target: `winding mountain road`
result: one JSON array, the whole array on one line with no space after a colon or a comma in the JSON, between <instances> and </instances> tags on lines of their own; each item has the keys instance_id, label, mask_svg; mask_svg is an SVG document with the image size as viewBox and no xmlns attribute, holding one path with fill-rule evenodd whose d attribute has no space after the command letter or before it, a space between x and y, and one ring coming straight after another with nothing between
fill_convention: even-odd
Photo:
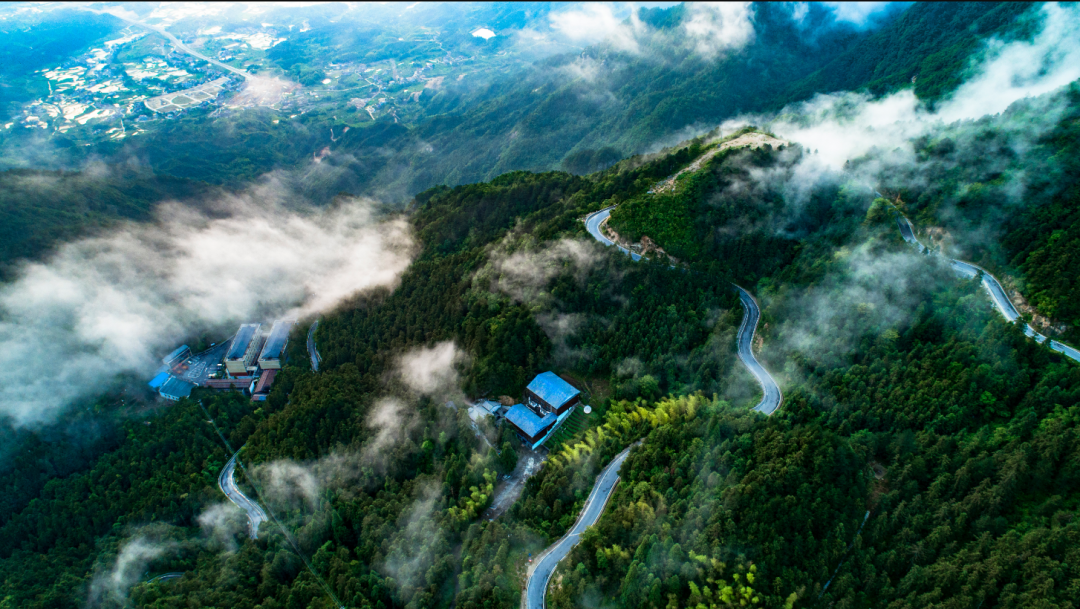
<instances>
[{"instance_id":1,"label":"winding mountain road","mask_svg":"<svg viewBox=\"0 0 1080 609\"><path fill-rule=\"evenodd\" d=\"M218 481L220 490L236 505L246 512L249 522L249 535L251 539L257 539L258 530L261 523L268 520L267 514L259 504L249 498L240 491L235 482L234 473L237 462L237 455L234 453L221 472Z\"/></svg>"},{"instance_id":2,"label":"winding mountain road","mask_svg":"<svg viewBox=\"0 0 1080 609\"><path fill-rule=\"evenodd\" d=\"M603 511L619 479L619 471L632 446L620 452L599 475L577 521L567 534L537 557L536 563L529 572L525 590L524 606L530 609L544 609L546 590L551 577L558 563L576 546L585 530L596 523Z\"/></svg>"},{"instance_id":3,"label":"winding mountain road","mask_svg":"<svg viewBox=\"0 0 1080 609\"><path fill-rule=\"evenodd\" d=\"M990 273L984 269L971 263L954 259L948 259L951 266L957 274L969 278L979 277L983 286L995 307L1004 318L1011 323L1021 319L1021 315L1008 297L1006 292L1000 282ZM921 253L928 253L932 251L919 241L915 235L914 228L910 220L894 207L898 213L897 222L902 238L907 242L918 248ZM1080 362L1080 350L1055 340L1049 340L1049 347L1076 361ZM1034 329L1030 324L1024 323L1024 334L1041 344L1047 342L1047 337Z\"/></svg>"},{"instance_id":4,"label":"winding mountain road","mask_svg":"<svg viewBox=\"0 0 1080 609\"><path fill-rule=\"evenodd\" d=\"M613 206L592 213L586 218L585 223L587 231L598 241L606 246L616 245L620 251L631 256L634 261L639 261L643 256L618 245L602 234L600 227L603 222L609 218Z\"/></svg>"},{"instance_id":5,"label":"winding mountain road","mask_svg":"<svg viewBox=\"0 0 1080 609\"><path fill-rule=\"evenodd\" d=\"M738 356L744 365L758 381L763 391L763 398L754 409L767 415L773 414L779 407L782 401L782 394L776 382L754 356L752 348L753 340L760 317L760 309L752 295L742 288L736 285L745 312L737 336Z\"/></svg>"},{"instance_id":6,"label":"winding mountain road","mask_svg":"<svg viewBox=\"0 0 1080 609\"><path fill-rule=\"evenodd\" d=\"M744 313L737 339L739 359L760 384L763 392L763 398L754 409L767 415L773 414L782 403L782 393L778 385L765 368L761 365L753 354L752 345L760 315L760 308L750 293L737 285L732 284L738 292L744 309ZM630 255L635 262L643 257L620 246L602 234L599 227L610 215L613 206L592 213L585 218L585 226L590 235L605 246L616 245L622 252Z\"/></svg>"},{"instance_id":7,"label":"winding mountain road","mask_svg":"<svg viewBox=\"0 0 1080 609\"><path fill-rule=\"evenodd\" d=\"M544 609L547 585L557 565L579 541L582 533L599 519L619 479L619 471L632 447L628 447L613 459L598 477L577 521L568 533L538 557L534 567L529 571L522 604L528 609ZM735 284L745 311L737 337L739 359L759 382L763 391L763 398L754 409L767 415L773 414L779 407L782 401L782 394L776 382L755 357L752 350L753 339L760 316L760 308L751 294ZM599 225L609 217L613 206L591 213L585 220L586 229L595 239L606 246L616 245L622 252L630 255L634 261L640 260L641 256L618 245L601 233Z\"/></svg>"},{"instance_id":8,"label":"winding mountain road","mask_svg":"<svg viewBox=\"0 0 1080 609\"><path fill-rule=\"evenodd\" d=\"M598 477L577 521L570 531L538 557L535 566L529 571L522 605L528 609L544 609L547 586L557 565L579 541L582 533L599 519L619 479L618 472L630 451L630 446L616 457ZM767 415L773 414L782 402L782 394L774 379L757 360L752 351L753 340L760 317L760 308L751 294L739 286L735 285L745 312L737 335L738 357L762 387L763 398L754 409ZM950 259L951 266L957 273L970 278L978 276L997 310L1011 323L1021 318L998 279L984 269L968 262ZM610 217L612 206L589 214L585 219L586 230L598 241L606 246L615 245L635 260L641 260L640 256L615 243L600 231L601 224ZM912 223L898 210L897 221L902 238L923 253L932 251L917 239ZM1050 348L1080 362L1080 351L1057 341L1050 340ZM1040 343L1047 341L1046 337L1025 323L1025 333Z\"/></svg>"}]
</instances>

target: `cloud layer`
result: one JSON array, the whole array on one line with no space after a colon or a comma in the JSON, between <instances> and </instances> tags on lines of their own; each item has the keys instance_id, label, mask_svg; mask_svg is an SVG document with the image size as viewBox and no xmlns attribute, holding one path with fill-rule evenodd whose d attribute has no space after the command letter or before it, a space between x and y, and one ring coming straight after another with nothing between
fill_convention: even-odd
<instances>
[{"instance_id":1,"label":"cloud layer","mask_svg":"<svg viewBox=\"0 0 1080 609\"><path fill-rule=\"evenodd\" d=\"M357 291L394 284L411 259L413 243L407 223L401 219L378 219L369 200L349 200L327 210L301 212L287 209L273 185L266 185L220 201L219 214L212 217L178 204L161 205L156 223L131 224L110 234L66 244L46 262L25 264L14 281L0 288L0 413L18 426L51 421L73 403L107 389L119 374L147 375L153 371L159 358L193 333L253 319L261 321L279 315L303 316L330 308Z\"/></svg>"},{"instance_id":2,"label":"cloud layer","mask_svg":"<svg viewBox=\"0 0 1080 609\"><path fill-rule=\"evenodd\" d=\"M877 99L851 92L818 95L811 100L784 109L778 117L746 116L729 121L721 127L725 133L745 124L766 124L777 134L819 152L815 159L823 169L840 169L845 162L878 150L913 154L912 140L955 121L969 120L1000 113L1017 101L1054 91L1080 78L1080 7L1048 4L1040 11L1041 31L1030 41L1003 42L996 39L988 41L984 50L969 70L969 77L950 97L932 108L923 103L908 89ZM1053 123L1053 116L1047 116L1046 127Z\"/></svg>"}]
</instances>

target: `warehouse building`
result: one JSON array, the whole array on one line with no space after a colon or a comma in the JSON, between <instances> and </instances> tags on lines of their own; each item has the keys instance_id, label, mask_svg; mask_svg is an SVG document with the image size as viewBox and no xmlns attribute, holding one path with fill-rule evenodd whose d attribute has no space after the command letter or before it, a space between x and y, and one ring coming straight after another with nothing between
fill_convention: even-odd
<instances>
[{"instance_id":1,"label":"warehouse building","mask_svg":"<svg viewBox=\"0 0 1080 609\"><path fill-rule=\"evenodd\" d=\"M580 392L552 372L548 371L536 376L525 390L525 399L523 404L514 404L506 413L506 419L515 429L522 440L532 449L541 446L572 412L574 407L580 403Z\"/></svg>"},{"instance_id":2,"label":"warehouse building","mask_svg":"<svg viewBox=\"0 0 1080 609\"><path fill-rule=\"evenodd\" d=\"M258 359L259 368L263 370L275 370L282 368L282 360L288 341L289 335L297 320L284 319L275 321L266 340Z\"/></svg>"},{"instance_id":3,"label":"warehouse building","mask_svg":"<svg viewBox=\"0 0 1080 609\"><path fill-rule=\"evenodd\" d=\"M196 386L189 382L170 376L158 387L158 393L164 398L173 401L177 401L183 398L189 397L191 392Z\"/></svg>"},{"instance_id":4,"label":"warehouse building","mask_svg":"<svg viewBox=\"0 0 1080 609\"><path fill-rule=\"evenodd\" d=\"M227 373L232 376L250 376L256 368L256 359L263 345L263 337L260 333L261 324L242 324L238 330L226 354L225 361L225 368Z\"/></svg>"}]
</instances>

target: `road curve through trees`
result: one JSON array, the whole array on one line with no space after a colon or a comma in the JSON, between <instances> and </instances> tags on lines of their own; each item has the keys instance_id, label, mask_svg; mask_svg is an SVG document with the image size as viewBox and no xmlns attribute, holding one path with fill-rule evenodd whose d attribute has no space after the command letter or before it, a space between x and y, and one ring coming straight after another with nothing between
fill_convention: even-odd
<instances>
[{"instance_id":1,"label":"road curve through trees","mask_svg":"<svg viewBox=\"0 0 1080 609\"><path fill-rule=\"evenodd\" d=\"M526 609L544 609L547 585L557 565L579 541L582 533L599 519L619 479L619 471L632 447L628 447L613 459L598 477L577 521L567 534L541 554L528 575L523 599ZM781 405L782 395L776 382L754 356L752 350L753 339L760 316L760 308L750 293L736 285L744 310L744 314L737 337L738 357L760 384L763 391L763 398L754 409L768 415L773 414ZM585 220L586 229L595 239L606 246L617 245L601 233L600 226L609 216L613 206L591 213ZM630 255L633 260L640 260L641 256L618 245L619 250Z\"/></svg>"},{"instance_id":2,"label":"road curve through trees","mask_svg":"<svg viewBox=\"0 0 1080 609\"><path fill-rule=\"evenodd\" d=\"M760 309L752 295L741 287L732 284L738 292L744 309L744 313L737 339L739 359L760 384L763 392L763 398L754 409L768 415L773 414L782 403L782 394L778 385L773 378L754 356L752 348L753 340L760 317ZM600 226L610 215L613 206L591 213L585 220L586 229L596 240L606 246L617 245L600 231ZM641 256L619 245L619 250L630 255L634 261L641 260Z\"/></svg>"},{"instance_id":3,"label":"road curve through trees","mask_svg":"<svg viewBox=\"0 0 1080 609\"><path fill-rule=\"evenodd\" d=\"M585 223L587 231L598 241L606 246L616 245L615 242L603 235L600 229L601 224L609 218L613 206L592 213L586 218ZM637 261L641 259L641 255L631 251L621 246L617 246L619 250L626 254L630 255L633 260Z\"/></svg>"},{"instance_id":4,"label":"road curve through trees","mask_svg":"<svg viewBox=\"0 0 1080 609\"><path fill-rule=\"evenodd\" d=\"M981 283L998 312L1008 321L1012 323L1020 319L1021 315L1008 297L1001 283L990 273L984 269L971 263L954 259L948 259L951 266L958 274L968 278L980 277ZM923 253L931 253L930 249L920 242L915 235L913 226L909 219L897 209L897 222L902 238L907 242L915 246ZM1049 345L1052 350L1059 352L1076 361L1080 362L1080 350L1055 340L1050 340ZM1047 337L1037 331L1030 325L1021 321L1024 325L1024 333L1041 344L1047 342Z\"/></svg>"},{"instance_id":5,"label":"road curve through trees","mask_svg":"<svg viewBox=\"0 0 1080 609\"><path fill-rule=\"evenodd\" d=\"M537 557L536 563L528 575L525 592L525 606L529 609L543 609L545 605L545 598L547 586L558 563L576 546L585 530L596 523L603 511L619 479L619 470L631 450L632 446L620 452L599 475L585 503L580 516L567 534Z\"/></svg>"},{"instance_id":6,"label":"road curve through trees","mask_svg":"<svg viewBox=\"0 0 1080 609\"><path fill-rule=\"evenodd\" d=\"M235 482L234 473L237 462L237 457L234 453L221 472L218 479L219 487L229 500L246 512L249 522L249 535L251 539L257 539L258 530L261 523L268 520L267 514L259 504L249 498L240 491Z\"/></svg>"},{"instance_id":7,"label":"road curve through trees","mask_svg":"<svg viewBox=\"0 0 1080 609\"><path fill-rule=\"evenodd\" d=\"M763 392L763 398L754 409L767 415L773 414L779 407L782 401L782 394L776 382L755 357L752 350L753 340L760 317L760 309L752 295L742 288L736 285L744 310L744 314L737 337L738 357L760 384Z\"/></svg>"}]
</instances>

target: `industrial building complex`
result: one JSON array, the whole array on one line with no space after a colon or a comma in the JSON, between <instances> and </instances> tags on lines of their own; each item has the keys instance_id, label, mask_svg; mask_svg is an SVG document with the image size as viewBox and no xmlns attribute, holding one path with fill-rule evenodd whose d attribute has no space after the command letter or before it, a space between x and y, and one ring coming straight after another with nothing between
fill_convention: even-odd
<instances>
[{"instance_id":1,"label":"industrial building complex","mask_svg":"<svg viewBox=\"0 0 1080 609\"><path fill-rule=\"evenodd\" d=\"M264 325L256 323L243 323L230 340L194 355L187 345L181 346L162 359L162 366L148 384L164 398L175 401L188 396L196 386L227 390L246 390L254 401L266 400L275 376L282 366L289 335L297 320L281 319L274 322L267 333L262 332Z\"/></svg>"},{"instance_id":2,"label":"industrial building complex","mask_svg":"<svg viewBox=\"0 0 1080 609\"><path fill-rule=\"evenodd\" d=\"M181 346L162 359L162 366L149 384L164 398L175 401L188 396L195 387L245 391L254 402L266 400L276 377L283 366L288 339L297 320L281 319L273 322L268 331L264 331L265 324L243 323L230 340L193 356L189 346ZM493 416L509 425L528 448L535 450L544 444L581 403L581 392L551 370L535 376L525 389L521 403L512 404L513 399L504 397L502 404L484 399L471 407L470 416Z\"/></svg>"}]
</instances>

